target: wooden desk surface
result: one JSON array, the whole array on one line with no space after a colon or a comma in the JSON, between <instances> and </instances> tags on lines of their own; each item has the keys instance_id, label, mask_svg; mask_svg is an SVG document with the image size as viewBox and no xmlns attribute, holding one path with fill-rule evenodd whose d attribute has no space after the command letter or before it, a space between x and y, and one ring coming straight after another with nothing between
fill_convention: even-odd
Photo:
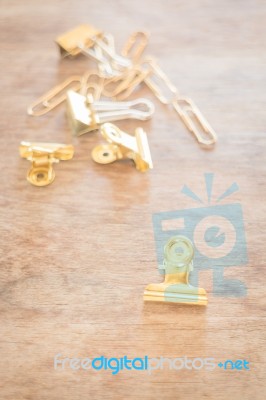
<instances>
[{"instance_id":1,"label":"wooden desk surface","mask_svg":"<svg viewBox=\"0 0 266 400\"><path fill-rule=\"evenodd\" d=\"M2 173L1 196L1 259L0 282L1 317L0 400L117 399L264 399L265 339L265 140L266 112L265 28L266 6L263 0L230 1L193 0L137 1L110 1L1 0L1 94L0 141ZM114 34L118 49L122 46L128 35L139 28L151 31L148 53L154 55L182 93L192 98L218 133L219 141L213 151L203 151L173 112L155 100L156 113L152 121L141 123L148 134L155 169L145 174L138 173L129 161L106 166L96 165L90 158L90 151L100 139L94 132L72 140L76 150L74 160L56 164L56 178L53 184L45 188L33 187L25 180L29 162L19 158L18 148L20 140L66 142L72 141L63 107L43 117L35 118L26 115L26 108L30 102L54 85L72 74L80 74L93 64L84 58L60 61L53 40L59 34L86 21ZM182 195L181 189L185 183L198 193L203 193L205 172L215 173L214 193L218 194L236 181L241 189L227 201L241 202L244 214L249 260L247 267L233 267L225 269L225 277L239 279L248 286L248 295L244 299L212 296L213 282L211 269L201 274L200 283L210 294L207 308L160 304L144 304L142 298L144 287L149 283L162 281L157 270L152 221L152 213L196 207L195 203ZM213 357L217 360L245 359L250 362L250 371L223 371L217 367L214 371L154 371L151 375L141 371L123 371L114 376L110 371L54 371L53 358L58 352L64 357L122 357ZM125 122L118 125L132 133L138 122ZM138 93L153 98L144 90Z\"/></svg>"}]
</instances>

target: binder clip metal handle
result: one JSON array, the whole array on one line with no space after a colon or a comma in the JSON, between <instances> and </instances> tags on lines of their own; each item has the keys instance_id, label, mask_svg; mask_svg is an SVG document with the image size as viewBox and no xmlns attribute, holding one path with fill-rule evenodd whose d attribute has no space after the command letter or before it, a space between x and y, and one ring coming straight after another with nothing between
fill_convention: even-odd
<instances>
[{"instance_id":1,"label":"binder clip metal handle","mask_svg":"<svg viewBox=\"0 0 266 400\"><path fill-rule=\"evenodd\" d=\"M92 47L86 48L82 42L79 43L79 47L81 51L81 53L94 59L98 64L99 70L105 75L111 77L120 74L124 70L130 67L132 64L131 60L125 57L118 55L115 51L114 47L109 44L110 39L110 35L108 36L104 36L101 38L93 38L94 45Z\"/></svg>"},{"instance_id":2,"label":"binder clip metal handle","mask_svg":"<svg viewBox=\"0 0 266 400\"><path fill-rule=\"evenodd\" d=\"M98 118L100 123L111 121L121 120L126 119L131 119L146 120L150 118L154 112L154 107L153 103L149 100L144 98L140 98L135 100L123 102L97 101L93 103L93 107L95 111L97 111Z\"/></svg>"},{"instance_id":3,"label":"binder clip metal handle","mask_svg":"<svg viewBox=\"0 0 266 400\"><path fill-rule=\"evenodd\" d=\"M111 121L123 120L129 118L133 119L146 120L150 118L154 111L154 106L152 102L146 99L138 99L128 102L97 101L94 102L92 96L83 96L73 91L69 91L67 95L67 113L74 133L78 136L99 128L100 124Z\"/></svg>"},{"instance_id":4,"label":"binder clip metal handle","mask_svg":"<svg viewBox=\"0 0 266 400\"><path fill-rule=\"evenodd\" d=\"M81 53L92 58L93 60L97 62L100 73L104 75L104 76L111 77L115 75L116 75L116 73L111 65L109 61L103 53L102 49L98 45L94 45L93 47L88 48L84 48L81 42L80 45ZM105 36L104 39L106 39ZM117 74L119 73L118 71Z\"/></svg>"},{"instance_id":5,"label":"binder clip metal handle","mask_svg":"<svg viewBox=\"0 0 266 400\"><path fill-rule=\"evenodd\" d=\"M153 166L150 151L146 134L141 127L135 130L135 138L119 129L116 125L110 123L106 123L101 126L100 132L108 143L97 146L92 150L92 158L96 163L106 164L114 162L114 161L126 158L132 159L135 163L137 169L143 172L154 167Z\"/></svg>"},{"instance_id":6,"label":"binder clip metal handle","mask_svg":"<svg viewBox=\"0 0 266 400\"><path fill-rule=\"evenodd\" d=\"M128 58L117 54L115 51L114 47L113 47L106 43L103 39L96 38L95 37L94 42L102 51L108 57L109 57L111 63L114 68L120 70L120 69L124 69L130 67L132 64L131 60Z\"/></svg>"},{"instance_id":7,"label":"binder clip metal handle","mask_svg":"<svg viewBox=\"0 0 266 400\"><path fill-rule=\"evenodd\" d=\"M61 160L68 160L72 158L74 154L74 149L72 145L59 144L55 143L41 143L21 142L19 150L21 157L31 161L32 165L27 175L27 180L32 184L36 186L45 186L53 182L55 174L52 164L60 161Z\"/></svg>"},{"instance_id":8,"label":"binder clip metal handle","mask_svg":"<svg viewBox=\"0 0 266 400\"><path fill-rule=\"evenodd\" d=\"M186 237L181 235L170 238L164 248L165 279L163 283L155 284L150 284L145 288L144 295L144 301L180 303L198 305L207 305L208 301L206 291L201 288L193 287L189 282L189 274L193 269L194 248L190 240Z\"/></svg>"}]
</instances>

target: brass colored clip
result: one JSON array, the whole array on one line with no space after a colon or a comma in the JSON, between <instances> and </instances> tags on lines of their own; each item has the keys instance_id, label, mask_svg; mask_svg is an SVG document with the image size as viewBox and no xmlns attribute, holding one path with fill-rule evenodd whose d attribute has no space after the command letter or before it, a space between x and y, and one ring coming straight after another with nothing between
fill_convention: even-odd
<instances>
[{"instance_id":1,"label":"brass colored clip","mask_svg":"<svg viewBox=\"0 0 266 400\"><path fill-rule=\"evenodd\" d=\"M114 162L114 161L126 158L132 159L135 163L137 169L143 172L154 167L153 166L146 134L141 127L135 130L135 137L132 136L120 130L116 125L110 123L106 123L101 126L101 133L108 143L96 146L92 151L92 159L96 162L102 164L106 164Z\"/></svg>"},{"instance_id":2,"label":"brass colored clip","mask_svg":"<svg viewBox=\"0 0 266 400\"><path fill-rule=\"evenodd\" d=\"M176 87L172 83L164 72L163 72L154 59L150 58L145 62L151 67L151 72L144 80L144 81L158 99L164 104L172 104L184 123L191 133L193 133L199 143L207 146L215 144L217 140L217 137L215 132L201 113L195 104L190 99L180 96ZM164 95L164 90L169 92L168 96ZM156 82L154 78L156 78L158 82Z\"/></svg>"},{"instance_id":3,"label":"brass colored clip","mask_svg":"<svg viewBox=\"0 0 266 400\"><path fill-rule=\"evenodd\" d=\"M87 24L83 24L63 34L56 38L55 42L59 46L61 57L71 56L75 56L81 53L83 48L88 48L93 46L95 38L101 38L103 35L103 33L92 26Z\"/></svg>"},{"instance_id":4,"label":"brass colored clip","mask_svg":"<svg viewBox=\"0 0 266 400\"><path fill-rule=\"evenodd\" d=\"M67 112L73 132L78 136L99 128L100 124L111 121L121 120L130 118L142 120L146 120L150 118L154 111L154 106L152 102L146 99L138 99L128 102L97 101L93 101L93 97L89 95L85 97L73 91L69 91L67 95ZM145 108L145 111L140 107Z\"/></svg>"},{"instance_id":5,"label":"brass colored clip","mask_svg":"<svg viewBox=\"0 0 266 400\"><path fill-rule=\"evenodd\" d=\"M103 95L109 97L114 98L117 100L123 100L129 97L136 87L145 80L145 79L150 73L150 69L145 69L138 65L137 65L118 75L107 79L103 89Z\"/></svg>"},{"instance_id":6,"label":"brass colored clip","mask_svg":"<svg viewBox=\"0 0 266 400\"><path fill-rule=\"evenodd\" d=\"M141 31L136 31L130 35L121 53L122 55L131 59L134 63L138 62L140 58L148 43L149 35L149 33Z\"/></svg>"},{"instance_id":7,"label":"brass colored clip","mask_svg":"<svg viewBox=\"0 0 266 400\"><path fill-rule=\"evenodd\" d=\"M99 67L102 73L103 72L108 76L112 76L121 73L124 69L129 68L132 64L131 60L116 53L114 47L113 42L110 38L110 35L106 35L101 39L96 38L94 41L95 42L94 46L88 49L82 49L82 54L90 56L99 62Z\"/></svg>"},{"instance_id":8,"label":"brass colored clip","mask_svg":"<svg viewBox=\"0 0 266 400\"><path fill-rule=\"evenodd\" d=\"M68 55L75 56L81 53L94 59L98 63L100 70L108 76L112 76L122 69L130 67L132 63L131 60L125 57L118 55L115 51L111 35L105 35L100 31L89 25L81 25L76 28L60 36L55 40L60 49L60 52L63 58Z\"/></svg>"},{"instance_id":9,"label":"brass colored clip","mask_svg":"<svg viewBox=\"0 0 266 400\"><path fill-rule=\"evenodd\" d=\"M61 160L68 160L72 158L74 154L74 149L72 145L59 144L55 143L41 143L21 142L19 150L20 150L20 156L32 162L32 165L27 175L27 180L32 184L36 186L45 186L53 182L55 177L55 173L53 169L52 164L60 161Z\"/></svg>"},{"instance_id":10,"label":"brass colored clip","mask_svg":"<svg viewBox=\"0 0 266 400\"><path fill-rule=\"evenodd\" d=\"M66 94L69 89L76 90L80 90L82 83L82 78L79 76L71 76L62 83L56 86L39 98L28 107L27 111L29 115L36 116L40 116L45 114L56 107L60 104L66 99Z\"/></svg>"},{"instance_id":11,"label":"brass colored clip","mask_svg":"<svg viewBox=\"0 0 266 400\"><path fill-rule=\"evenodd\" d=\"M153 58L147 58L143 65L147 64L150 68L150 73L144 81L156 97L164 104L170 104L178 97L178 93L177 89L162 70L157 63ZM164 94L165 90L169 92L169 98Z\"/></svg>"},{"instance_id":12,"label":"brass colored clip","mask_svg":"<svg viewBox=\"0 0 266 400\"><path fill-rule=\"evenodd\" d=\"M191 99L178 97L179 98L172 102L173 107L177 112L189 131L193 133L199 143L207 146L215 144L217 140L217 137L215 132L201 113L195 104ZM203 134L199 131L202 130Z\"/></svg>"},{"instance_id":13,"label":"brass colored clip","mask_svg":"<svg viewBox=\"0 0 266 400\"><path fill-rule=\"evenodd\" d=\"M110 57L114 56L121 57L116 55L115 54L114 41L113 36L109 34L105 34L101 39L100 42L94 41L94 45L88 48L83 47L85 46L80 45L82 54L91 58L97 63L99 71L101 74L108 77L113 76L119 73L118 71L114 70L113 66L111 62ZM108 53L104 52L102 46L109 51ZM123 64L123 59L122 62Z\"/></svg>"},{"instance_id":14,"label":"brass colored clip","mask_svg":"<svg viewBox=\"0 0 266 400\"><path fill-rule=\"evenodd\" d=\"M82 77L82 86L80 90L79 91L80 94L86 96L90 93L92 95L94 100L99 100L102 94L103 89L105 80L105 77L95 70L88 70L90 71L85 72Z\"/></svg>"},{"instance_id":15,"label":"brass colored clip","mask_svg":"<svg viewBox=\"0 0 266 400\"><path fill-rule=\"evenodd\" d=\"M194 249L190 240L184 236L176 236L171 238L170 238L164 248L165 279L163 283L155 284L149 284L144 291L144 301L167 302L200 305L207 305L208 300L205 289L194 287L189 284L189 272L193 270L193 265Z\"/></svg>"}]
</instances>

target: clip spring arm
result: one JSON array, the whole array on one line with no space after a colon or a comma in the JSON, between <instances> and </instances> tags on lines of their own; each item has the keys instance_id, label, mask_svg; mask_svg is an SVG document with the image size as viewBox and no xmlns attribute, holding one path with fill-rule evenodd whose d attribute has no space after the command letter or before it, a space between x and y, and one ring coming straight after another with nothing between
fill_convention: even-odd
<instances>
[{"instance_id":1,"label":"clip spring arm","mask_svg":"<svg viewBox=\"0 0 266 400\"><path fill-rule=\"evenodd\" d=\"M140 98L135 100L123 102L97 101L93 102L92 105L93 109L97 112L100 124L105 122L127 119L132 118L130 119L146 120L150 118L154 112L154 106L152 102L144 98Z\"/></svg>"}]
</instances>

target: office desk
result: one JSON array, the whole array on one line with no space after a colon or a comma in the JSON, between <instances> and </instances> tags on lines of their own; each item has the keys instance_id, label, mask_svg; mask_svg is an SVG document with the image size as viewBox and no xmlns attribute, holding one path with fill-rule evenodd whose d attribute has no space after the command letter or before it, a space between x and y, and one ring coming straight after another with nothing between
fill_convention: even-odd
<instances>
[{"instance_id":1,"label":"office desk","mask_svg":"<svg viewBox=\"0 0 266 400\"><path fill-rule=\"evenodd\" d=\"M265 128L266 124L265 65L265 3L259 0L242 2L201 0L195 1L85 1L3 1L2 5L1 42L1 154L2 174L1 197L1 367L1 400L114 399L229 399L264 399L263 379L265 367L265 261ZM147 133L154 165L153 170L142 174L128 160L106 165L94 164L90 155L92 148L102 140L97 132L72 138L63 106L42 117L31 117L26 114L26 107L40 95L73 74L78 75L95 64L84 57L60 60L54 37L86 21L114 35L117 48L121 49L129 34L138 29L150 30L151 35L147 53L154 55L181 93L192 98L218 134L218 142L212 150L202 149L172 109L159 103L145 87L134 93L135 97L144 96L154 101L156 111L152 120L145 122L127 121L117 124L131 134L140 124ZM181 304L143 303L143 290L148 283L163 281L158 272L152 218L153 213L199 207L197 203L180 192L185 184L202 198L203 205L208 205L204 177L204 173L214 173L213 201L235 181L241 189L225 199L223 204L242 203L249 262L245 264L224 268L224 279L239 279L247 288L247 297L215 296L213 292L213 269L200 272L199 285L208 291L209 303L207 307L185 306ZM213 358L217 361L244 359L249 362L250 370L224 370L218 367L213 370L170 370L166 367L152 372L123 370L114 376L111 371L54 370L54 357L57 353L64 357L163 357ZM55 165L56 177L54 183L44 188L32 187L25 179L30 162L19 157L18 148L21 140L67 143L75 145L75 158Z\"/></svg>"}]
</instances>

